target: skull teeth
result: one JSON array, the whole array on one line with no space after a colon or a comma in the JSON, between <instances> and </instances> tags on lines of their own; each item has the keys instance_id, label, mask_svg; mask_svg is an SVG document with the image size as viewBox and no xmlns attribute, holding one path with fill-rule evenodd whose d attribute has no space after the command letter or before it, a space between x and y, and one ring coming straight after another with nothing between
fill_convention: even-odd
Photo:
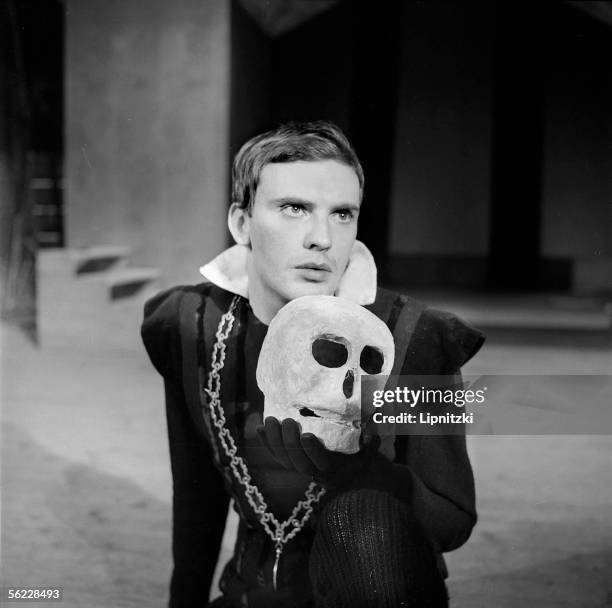
<instances>
[{"instance_id":1,"label":"skull teeth","mask_svg":"<svg viewBox=\"0 0 612 608\"><path fill-rule=\"evenodd\" d=\"M325 422L353 428L357 430L361 430L361 421L359 420L345 421L332 419L323 417L319 415L309 408L304 406L299 408L299 414L304 417L311 417L318 418Z\"/></svg>"}]
</instances>

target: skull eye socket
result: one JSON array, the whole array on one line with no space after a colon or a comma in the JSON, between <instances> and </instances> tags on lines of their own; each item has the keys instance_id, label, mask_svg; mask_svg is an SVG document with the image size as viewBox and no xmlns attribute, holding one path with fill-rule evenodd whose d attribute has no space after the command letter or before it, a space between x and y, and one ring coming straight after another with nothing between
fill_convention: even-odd
<instances>
[{"instance_id":1,"label":"skull eye socket","mask_svg":"<svg viewBox=\"0 0 612 608\"><path fill-rule=\"evenodd\" d=\"M314 340L312 344L312 354L315 360L322 366L330 368L335 368L343 366L348 361L348 350L346 346L334 338L324 336Z\"/></svg>"},{"instance_id":2,"label":"skull eye socket","mask_svg":"<svg viewBox=\"0 0 612 608\"><path fill-rule=\"evenodd\" d=\"M360 356L360 367L368 374L378 374L382 369L384 361L384 357L381 351L371 346L367 345L363 349Z\"/></svg>"}]
</instances>

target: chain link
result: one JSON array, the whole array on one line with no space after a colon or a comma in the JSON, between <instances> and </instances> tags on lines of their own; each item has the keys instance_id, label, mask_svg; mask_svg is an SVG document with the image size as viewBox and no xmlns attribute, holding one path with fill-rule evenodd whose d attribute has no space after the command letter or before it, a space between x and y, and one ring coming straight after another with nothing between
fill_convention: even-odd
<instances>
[{"instance_id":1,"label":"chain link","mask_svg":"<svg viewBox=\"0 0 612 608\"><path fill-rule=\"evenodd\" d=\"M277 557L277 564L284 545L295 536L304 526L313 512L315 506L325 493L325 489L312 480L305 493L305 497L297 503L288 519L283 522L279 521L270 510L258 487L253 483L245 461L238 453L236 444L226 424L226 420L220 400L221 382L220 372L224 368L226 352L226 341L232 329L235 318L234 312L240 297L235 295L227 313L222 316L216 334L216 342L213 348L211 363L211 370L208 376L207 387L203 389L209 398L209 410L212 421L218 432L218 437L224 452L229 459L230 467L235 478L243 488L248 501L264 529L275 545Z\"/></svg>"}]
</instances>

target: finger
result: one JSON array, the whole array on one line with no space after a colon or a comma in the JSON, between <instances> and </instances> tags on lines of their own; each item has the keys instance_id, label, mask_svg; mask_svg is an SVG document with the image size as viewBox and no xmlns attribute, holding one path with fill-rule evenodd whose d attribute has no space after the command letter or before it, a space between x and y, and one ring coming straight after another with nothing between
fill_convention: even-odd
<instances>
[{"instance_id":1,"label":"finger","mask_svg":"<svg viewBox=\"0 0 612 608\"><path fill-rule=\"evenodd\" d=\"M268 417L265 419L264 428L267 445L275 458L282 466L288 470L292 470L293 466L291 461L288 456L285 448L283 442L281 426L280 422L274 417Z\"/></svg>"},{"instance_id":2,"label":"finger","mask_svg":"<svg viewBox=\"0 0 612 608\"><path fill-rule=\"evenodd\" d=\"M256 426L256 432L260 441L265 448L273 454L275 454L274 453L269 444L267 438L264 425L260 424Z\"/></svg>"},{"instance_id":3,"label":"finger","mask_svg":"<svg viewBox=\"0 0 612 608\"><path fill-rule=\"evenodd\" d=\"M288 456L296 470L306 475L314 475L317 471L313 463L305 452L301 444L300 437L301 430L297 422L292 419L286 419L282 421L282 432L283 442Z\"/></svg>"},{"instance_id":4,"label":"finger","mask_svg":"<svg viewBox=\"0 0 612 608\"><path fill-rule=\"evenodd\" d=\"M370 440L367 444L368 449L374 452L379 450L381 443L381 438L379 435L375 434L371 436Z\"/></svg>"},{"instance_id":5,"label":"finger","mask_svg":"<svg viewBox=\"0 0 612 608\"><path fill-rule=\"evenodd\" d=\"M301 436L301 443L307 455L319 471L328 472L332 466L331 457L330 459L328 451L323 444L313 433L306 433Z\"/></svg>"}]
</instances>

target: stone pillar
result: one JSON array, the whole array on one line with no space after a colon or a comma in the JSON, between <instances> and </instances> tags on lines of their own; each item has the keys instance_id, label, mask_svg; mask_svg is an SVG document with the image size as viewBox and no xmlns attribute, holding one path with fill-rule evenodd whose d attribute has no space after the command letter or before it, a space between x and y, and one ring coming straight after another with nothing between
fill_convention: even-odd
<instances>
[{"instance_id":1,"label":"stone pillar","mask_svg":"<svg viewBox=\"0 0 612 608\"><path fill-rule=\"evenodd\" d=\"M126 245L132 247L132 263L160 268L164 284L198 281L197 267L223 249L229 243L225 223L228 200L228 151L230 98L230 0L146 0L66 0L66 135L65 204L67 245L72 248L99 245Z\"/></svg>"}]
</instances>

